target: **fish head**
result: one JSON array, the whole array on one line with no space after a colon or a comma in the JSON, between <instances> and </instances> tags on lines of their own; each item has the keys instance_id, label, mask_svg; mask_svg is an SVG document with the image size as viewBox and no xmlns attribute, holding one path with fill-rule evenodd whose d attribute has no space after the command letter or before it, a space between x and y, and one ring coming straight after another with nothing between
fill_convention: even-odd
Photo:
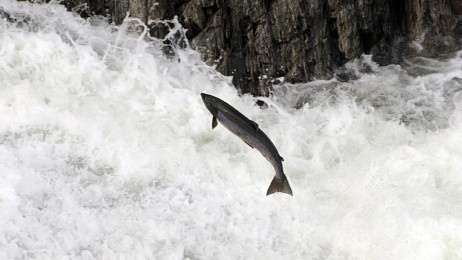
<instances>
[{"instance_id":1,"label":"fish head","mask_svg":"<svg viewBox=\"0 0 462 260\"><path fill-rule=\"evenodd\" d=\"M205 105L210 112L214 115L216 114L217 110L217 101L216 103L217 98L211 95L205 94L206 93L201 93L201 97Z\"/></svg>"}]
</instances>

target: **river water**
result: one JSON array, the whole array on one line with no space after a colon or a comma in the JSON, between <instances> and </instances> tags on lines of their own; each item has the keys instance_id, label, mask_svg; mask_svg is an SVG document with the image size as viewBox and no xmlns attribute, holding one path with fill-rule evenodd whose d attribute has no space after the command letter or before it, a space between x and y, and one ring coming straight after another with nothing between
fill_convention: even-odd
<instances>
[{"instance_id":1,"label":"river water","mask_svg":"<svg viewBox=\"0 0 462 260\"><path fill-rule=\"evenodd\" d=\"M231 81L200 61L199 54L190 49L172 48L176 55L164 55L162 42L147 38L139 21L127 19L121 27L114 27L101 17L86 21L56 5L34 5L7 0L0 0L0 9L13 17L0 19L0 189L0 259L358 259L462 259L462 86L462 53L455 53L449 58L437 60L418 58L399 66L377 67L368 55L348 64L349 83L332 80L293 85L285 84L275 87L274 97L261 99L268 105L263 110L255 104L257 99L247 95L239 96ZM275 172L264 158L221 126L211 130L211 117L200 99L200 92L212 94L230 103L257 123L270 137L285 159L284 166L294 193L294 198L284 194L264 195ZM182 31L178 25L172 22L172 37Z\"/></svg>"}]
</instances>

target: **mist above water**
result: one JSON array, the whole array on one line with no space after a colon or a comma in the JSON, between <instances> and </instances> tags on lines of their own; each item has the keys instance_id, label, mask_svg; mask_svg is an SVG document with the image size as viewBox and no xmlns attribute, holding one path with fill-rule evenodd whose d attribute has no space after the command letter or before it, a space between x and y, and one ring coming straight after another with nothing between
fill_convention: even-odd
<instances>
[{"instance_id":1,"label":"mist above water","mask_svg":"<svg viewBox=\"0 0 462 260\"><path fill-rule=\"evenodd\" d=\"M191 259L460 259L462 255L462 99L462 58L460 52L447 60L416 59L403 67L394 65L379 68L367 55L347 65L347 69L354 79L346 83L334 80L276 86L272 98L262 98L269 107L261 110L255 103L257 99L247 95L239 96L230 81L199 60L199 54L188 48L168 47L175 55L165 55L162 41L148 38L137 20L127 19L121 27L110 26L103 17L86 21L56 5L34 5L7 0L0 0L0 8L14 17L12 21L0 19L0 209L0 259ZM201 91L220 97L257 122L273 141L285 159L284 166L295 197L278 194L266 197L265 192L274 174L273 170L263 157L221 126L211 130L211 117L199 98ZM179 25L172 22L172 34L181 33Z\"/></svg>"}]
</instances>

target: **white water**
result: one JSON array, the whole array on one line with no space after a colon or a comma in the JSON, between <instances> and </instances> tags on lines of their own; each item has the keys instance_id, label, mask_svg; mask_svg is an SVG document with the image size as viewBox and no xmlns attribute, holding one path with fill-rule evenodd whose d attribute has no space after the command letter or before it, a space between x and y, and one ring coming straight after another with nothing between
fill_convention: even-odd
<instances>
[{"instance_id":1,"label":"white water","mask_svg":"<svg viewBox=\"0 0 462 260\"><path fill-rule=\"evenodd\" d=\"M161 53L160 42L145 42L137 34L129 33L128 22L119 31L100 19L91 24L55 5L33 5L7 0L0 0L0 7L9 12L29 16L30 22L21 25L0 21L0 164L0 259L368 259L462 259L462 97L458 91L462 86L462 63L461 53L447 61L420 60L410 67L430 71L413 77L398 66L379 68L365 58L349 65L360 77L352 83L321 81L293 86L286 84L276 89L274 98L265 100L269 105L269 109L259 109L251 96L239 97L229 81L199 61L198 54L190 50L177 50L176 58L168 59ZM221 127L211 131L211 118L200 98L201 91L213 94L227 101L257 122L272 139L285 159L284 166L294 192L294 198L279 193L266 198L265 193L273 175L272 167L256 152ZM371 66L373 73L360 72L363 66ZM299 111L290 107L307 102Z\"/></svg>"}]
</instances>

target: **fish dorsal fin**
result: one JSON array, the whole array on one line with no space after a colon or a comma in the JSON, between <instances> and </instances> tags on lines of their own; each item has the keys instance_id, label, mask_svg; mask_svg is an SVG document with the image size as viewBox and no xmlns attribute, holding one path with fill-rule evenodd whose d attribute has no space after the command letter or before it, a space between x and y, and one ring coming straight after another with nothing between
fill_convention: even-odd
<instances>
[{"instance_id":1,"label":"fish dorsal fin","mask_svg":"<svg viewBox=\"0 0 462 260\"><path fill-rule=\"evenodd\" d=\"M212 122L212 129L213 129L218 125L217 118L214 116L213 115Z\"/></svg>"},{"instance_id":2,"label":"fish dorsal fin","mask_svg":"<svg viewBox=\"0 0 462 260\"><path fill-rule=\"evenodd\" d=\"M257 123L253 121L251 121L251 123L255 130L257 130L259 127Z\"/></svg>"}]
</instances>

